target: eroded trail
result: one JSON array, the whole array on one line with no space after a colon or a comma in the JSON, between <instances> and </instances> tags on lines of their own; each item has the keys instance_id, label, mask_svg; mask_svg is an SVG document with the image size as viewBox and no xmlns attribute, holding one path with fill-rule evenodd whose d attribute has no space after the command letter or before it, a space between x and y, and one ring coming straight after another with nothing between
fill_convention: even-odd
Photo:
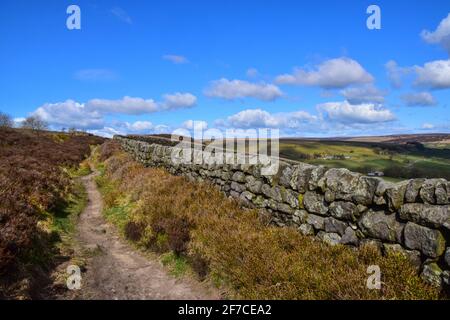
<instances>
[{"instance_id":1,"label":"eroded trail","mask_svg":"<svg viewBox=\"0 0 450 320\"><path fill-rule=\"evenodd\" d=\"M120 238L115 227L107 223L102 215L102 199L94 180L95 175L91 174L82 179L89 197L88 205L80 217L78 228L78 239L82 248L91 252L92 257L88 260L87 271L83 274L82 287L78 294L84 299L216 299L220 296L211 289L207 289L204 285L193 279L177 279L170 275L158 261L147 258Z\"/></svg>"}]
</instances>

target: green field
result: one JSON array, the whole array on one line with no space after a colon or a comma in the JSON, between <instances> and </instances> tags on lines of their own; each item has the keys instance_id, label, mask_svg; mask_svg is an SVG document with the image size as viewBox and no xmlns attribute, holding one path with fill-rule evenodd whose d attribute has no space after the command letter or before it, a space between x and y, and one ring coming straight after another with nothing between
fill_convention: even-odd
<instances>
[{"instance_id":1,"label":"green field","mask_svg":"<svg viewBox=\"0 0 450 320\"><path fill-rule=\"evenodd\" d=\"M387 180L397 180L422 177L429 178L443 178L450 179L450 149L446 148L441 145L428 144L426 145L403 145L387 143L371 143L325 140L282 139L280 142L280 156L284 158L330 167L342 167L354 171L366 174L373 171L383 171Z\"/></svg>"}]
</instances>

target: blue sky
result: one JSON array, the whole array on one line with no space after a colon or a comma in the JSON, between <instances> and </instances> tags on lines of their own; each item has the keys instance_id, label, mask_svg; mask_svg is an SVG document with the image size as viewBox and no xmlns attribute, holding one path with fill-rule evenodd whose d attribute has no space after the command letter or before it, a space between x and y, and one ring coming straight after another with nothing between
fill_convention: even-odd
<instances>
[{"instance_id":1,"label":"blue sky","mask_svg":"<svg viewBox=\"0 0 450 320\"><path fill-rule=\"evenodd\" d=\"M100 134L169 132L180 127L191 128L193 121L203 121L208 128L279 128L282 135L315 136L376 135L419 132L450 132L450 2L442 0L428 1L365 1L361 0L333 1L234 0L184 1L6 1L0 3L0 111L11 114L17 121L29 115L40 115L55 129L74 127ZM81 30L70 30L66 27L67 7L73 3L81 8ZM381 30L369 30L366 26L367 6L377 4L381 10Z\"/></svg>"}]
</instances>

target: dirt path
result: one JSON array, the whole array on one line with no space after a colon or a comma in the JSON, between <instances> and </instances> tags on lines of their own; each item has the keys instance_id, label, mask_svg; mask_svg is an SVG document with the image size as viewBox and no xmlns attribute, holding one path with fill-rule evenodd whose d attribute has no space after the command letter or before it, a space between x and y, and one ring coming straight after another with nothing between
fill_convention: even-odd
<instances>
[{"instance_id":1,"label":"dirt path","mask_svg":"<svg viewBox=\"0 0 450 320\"><path fill-rule=\"evenodd\" d=\"M82 287L78 294L84 299L219 299L218 293L193 279L177 279L170 275L160 263L144 256L120 238L114 226L107 223L102 215L102 201L101 196L94 181L94 173L82 179L89 197L89 203L81 215L78 227L78 240L83 249L92 252L92 257L88 259L87 270L83 275Z\"/></svg>"}]
</instances>

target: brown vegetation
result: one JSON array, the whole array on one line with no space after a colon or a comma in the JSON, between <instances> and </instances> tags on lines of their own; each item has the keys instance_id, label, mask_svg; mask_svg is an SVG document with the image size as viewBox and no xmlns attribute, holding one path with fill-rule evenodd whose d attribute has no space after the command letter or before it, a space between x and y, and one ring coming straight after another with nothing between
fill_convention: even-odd
<instances>
[{"instance_id":1,"label":"brown vegetation","mask_svg":"<svg viewBox=\"0 0 450 320\"><path fill-rule=\"evenodd\" d=\"M417 275L415 269L403 256L393 254L385 258L374 247L367 247L357 250L342 246L330 246L303 236L293 229L268 226L257 210L242 209L236 201L227 198L211 185L189 182L184 178L171 175L162 169L146 168L134 161L126 154L110 150L118 150L112 141L106 143L101 150L100 159L114 153L104 164L104 172L98 182L105 196L106 209L119 213L126 237L141 246L159 252L171 252L191 263L192 267L202 278L206 276L217 283L229 288L231 297L250 299L429 299L438 298L438 291L424 284ZM369 290L366 286L368 265L378 264L381 268L383 285L381 290Z\"/></svg>"},{"instance_id":2,"label":"brown vegetation","mask_svg":"<svg viewBox=\"0 0 450 320\"><path fill-rule=\"evenodd\" d=\"M43 219L45 213L52 210L61 203L69 191L72 184L66 168L77 167L90 153L90 145L103 142L102 138L91 136L75 136L71 137L58 133L42 132L38 135L32 131L20 129L0 128L0 271L0 296L8 296L6 289L18 278L25 265L31 262L26 260L39 260L39 256L43 252L35 252L40 238L38 222Z\"/></svg>"}]
</instances>

